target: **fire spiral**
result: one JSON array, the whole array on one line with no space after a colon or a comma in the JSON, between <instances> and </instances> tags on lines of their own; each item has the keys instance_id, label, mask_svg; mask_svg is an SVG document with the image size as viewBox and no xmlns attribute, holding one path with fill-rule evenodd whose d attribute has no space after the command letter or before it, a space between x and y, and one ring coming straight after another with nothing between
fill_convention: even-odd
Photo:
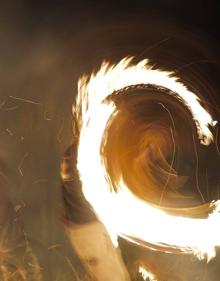
<instances>
[{"instance_id":1,"label":"fire spiral","mask_svg":"<svg viewBox=\"0 0 220 281\"><path fill-rule=\"evenodd\" d=\"M100 221L105 225L113 241L117 246L117 237L119 236L140 245L167 252L179 252L192 253L201 258L207 257L208 260L215 256L215 249L220 243L220 201L205 203L197 181L191 182L188 175L191 169L190 162L192 151L196 152L196 143L207 146L214 141L211 127L217 123L203 107L198 97L177 79L173 73L153 68L146 59L136 64L132 63L132 58L125 58L115 65L104 62L98 72L93 74L89 77L83 76L78 83L78 95L73 111L76 121L78 132L77 168L80 176L84 196L91 205ZM191 183L198 196L194 196L190 193L192 189Z\"/></svg>"}]
</instances>

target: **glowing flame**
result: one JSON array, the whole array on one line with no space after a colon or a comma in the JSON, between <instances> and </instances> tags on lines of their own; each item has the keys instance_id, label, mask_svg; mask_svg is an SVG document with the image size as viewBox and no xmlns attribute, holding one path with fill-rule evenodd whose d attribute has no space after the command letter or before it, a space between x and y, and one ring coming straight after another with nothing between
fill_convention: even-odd
<instances>
[{"instance_id":1,"label":"glowing flame","mask_svg":"<svg viewBox=\"0 0 220 281\"><path fill-rule=\"evenodd\" d=\"M216 123L205 109L201 106L199 98L193 93L176 78L173 73L152 69L146 59L135 65L131 64L131 58L125 58L116 65L110 65L104 62L99 71L89 77L83 77L79 80L78 87L78 94L76 105L73 109L79 129L78 158L77 166L82 183L83 192L85 197L93 207L98 217L106 227L115 245L117 245L117 237L120 236L136 243L139 241L144 241L153 245L161 246L165 250L170 248L185 252L193 253L200 258L206 257L209 259L215 256L215 247L220 245L220 216L219 211L220 205L219 201L210 203L210 206L215 206L213 211L206 219L199 219L173 216L135 196L124 183L122 177L117 183L118 188L116 192L111 189L111 179L107 172L101 153L101 147L109 125L118 113L115 104L111 101L106 102L105 99L114 92L126 87L141 84L150 84L164 87L171 90L175 94L175 98L179 100L188 108L191 113L197 129L198 136L202 144L207 145L213 141L213 136L208 126L214 126Z\"/></svg>"},{"instance_id":2,"label":"glowing flame","mask_svg":"<svg viewBox=\"0 0 220 281\"><path fill-rule=\"evenodd\" d=\"M157 281L156 277L150 272L143 267L144 266L139 266L139 272L145 281L147 280L152 281Z\"/></svg>"}]
</instances>

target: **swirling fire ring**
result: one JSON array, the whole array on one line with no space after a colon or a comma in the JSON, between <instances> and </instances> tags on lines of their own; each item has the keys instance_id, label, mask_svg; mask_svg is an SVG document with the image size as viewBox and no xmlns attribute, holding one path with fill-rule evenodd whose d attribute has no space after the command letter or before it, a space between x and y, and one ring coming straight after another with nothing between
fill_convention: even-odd
<instances>
[{"instance_id":1,"label":"swirling fire ring","mask_svg":"<svg viewBox=\"0 0 220 281\"><path fill-rule=\"evenodd\" d=\"M184 204L179 207L177 203L186 202L190 199L177 190L187 182L187 175L179 175L175 165L175 159L178 149L184 157L185 141L180 146L176 140L179 127L181 136L179 140L183 139L185 130L184 124L175 122L175 118L181 121L190 117L193 124L191 128L195 145L195 138L199 140L201 144L207 146L215 140L211 130L217 123L201 104L200 99L181 82L173 73L153 68L146 59L136 64L132 63L133 58L125 58L115 65L104 62L98 72L92 73L90 77L84 76L78 81L78 95L73 111L78 130L78 141L77 166L82 184L82 189L85 197L92 206L98 218L105 226L115 245L117 246L117 237L119 236L140 245L167 252L176 252L193 253L199 258L205 258L209 260L215 256L215 248L220 245L220 202L216 201L196 206L192 203L190 206L183 208ZM201 213L207 213L206 217L201 217ZM174 108L173 112L170 108Z\"/></svg>"}]
</instances>

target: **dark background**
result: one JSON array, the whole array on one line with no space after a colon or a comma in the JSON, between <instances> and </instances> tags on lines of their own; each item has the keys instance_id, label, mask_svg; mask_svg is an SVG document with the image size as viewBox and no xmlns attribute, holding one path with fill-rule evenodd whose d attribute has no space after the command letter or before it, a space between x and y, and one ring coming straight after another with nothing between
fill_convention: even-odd
<instances>
[{"instance_id":1,"label":"dark background","mask_svg":"<svg viewBox=\"0 0 220 281\"><path fill-rule=\"evenodd\" d=\"M71 108L77 92L77 81L79 76L99 67L104 58L115 62L128 55L133 55L140 59L147 57L156 66L171 70L175 70L184 82L208 102L207 106L216 119L219 120L219 91L220 87L219 70L219 15L220 11L218 1L148 1L144 1L0 1L0 105L0 152L1 166L8 180L5 187L7 198L13 206L22 205L18 212L34 251L40 262L45 280L77 280L76 275L69 266L68 259L78 273L83 271L78 259L71 249L65 235L61 219L62 202L60 174L60 162L65 151L72 141L72 121ZM181 256L173 269L176 275L165 280L219 280L219 257L207 265ZM129 264L140 255L147 260L151 254L122 243ZM218 190L216 186L210 186L210 198L217 198ZM153 252L154 258L164 264L164 256ZM177 258L171 256L168 260L167 268ZM218 166L215 158L210 168ZM178 279L180 275L185 279Z\"/></svg>"}]
</instances>

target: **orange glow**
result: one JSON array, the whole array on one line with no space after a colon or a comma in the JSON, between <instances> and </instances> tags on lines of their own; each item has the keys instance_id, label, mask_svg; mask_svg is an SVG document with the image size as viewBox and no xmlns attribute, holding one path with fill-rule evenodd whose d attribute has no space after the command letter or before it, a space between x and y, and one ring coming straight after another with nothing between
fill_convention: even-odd
<instances>
[{"instance_id":1,"label":"orange glow","mask_svg":"<svg viewBox=\"0 0 220 281\"><path fill-rule=\"evenodd\" d=\"M153 249L156 245L168 252L172 249L187 253L194 253L197 257L210 259L215 256L215 247L220 245L220 201L211 202L208 207L213 212L205 218L192 218L170 215L158 206L153 205L132 193L121 176L117 181L117 190L115 191L112 185L111 178L107 171L102 151L102 146L106 139L107 130L119 112L113 101L105 101L111 94L126 87L142 84L150 84L169 89L175 94L174 98L178 99L190 112L194 121L201 144L208 145L214 140L209 127L217 125L210 115L201 105L199 98L184 85L172 73L153 68L149 65L148 60L144 60L135 65L131 64L132 58L125 58L115 65L104 62L98 72L93 74L89 77L83 77L79 80L76 106L72 109L79 129L79 136L77 165L85 198L89 201L99 219L106 227L113 242L117 247L117 237L120 236L133 242L142 245L141 241L151 244Z\"/></svg>"}]
</instances>

